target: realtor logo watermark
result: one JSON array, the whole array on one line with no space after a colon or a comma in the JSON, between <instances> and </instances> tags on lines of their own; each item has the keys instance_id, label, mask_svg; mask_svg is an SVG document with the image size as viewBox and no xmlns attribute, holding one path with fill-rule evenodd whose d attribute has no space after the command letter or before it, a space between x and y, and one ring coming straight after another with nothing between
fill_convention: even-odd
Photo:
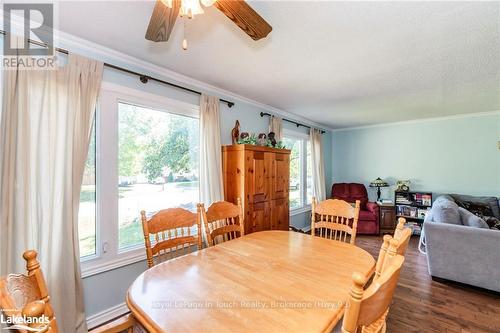
<instances>
[{"instance_id":1,"label":"realtor logo watermark","mask_svg":"<svg viewBox=\"0 0 500 333\"><path fill-rule=\"evenodd\" d=\"M11 332L25 331L30 332L46 332L50 321L49 317L43 314L39 317L33 317L24 315L12 316L7 316L0 312L0 326L2 326L2 331Z\"/></svg>"},{"instance_id":2,"label":"realtor logo watermark","mask_svg":"<svg viewBox=\"0 0 500 333\"><path fill-rule=\"evenodd\" d=\"M54 5L50 3L3 3L4 19L4 31L6 32L4 41L2 65L4 69L26 70L39 69L53 70L57 68L57 58L54 51ZM19 27L19 22L22 22L20 31L15 31L14 26Z\"/></svg>"}]
</instances>

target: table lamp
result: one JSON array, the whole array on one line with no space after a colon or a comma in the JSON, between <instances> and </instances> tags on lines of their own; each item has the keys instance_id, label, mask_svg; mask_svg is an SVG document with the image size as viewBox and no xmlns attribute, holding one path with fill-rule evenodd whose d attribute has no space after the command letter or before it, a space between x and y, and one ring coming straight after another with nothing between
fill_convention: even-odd
<instances>
[{"instance_id":1,"label":"table lamp","mask_svg":"<svg viewBox=\"0 0 500 333\"><path fill-rule=\"evenodd\" d=\"M380 188L383 187L388 187L389 185L388 183L384 181L379 177L371 182L369 186L372 187L376 187L377 189L377 201L379 202L380 200L381 192Z\"/></svg>"}]
</instances>

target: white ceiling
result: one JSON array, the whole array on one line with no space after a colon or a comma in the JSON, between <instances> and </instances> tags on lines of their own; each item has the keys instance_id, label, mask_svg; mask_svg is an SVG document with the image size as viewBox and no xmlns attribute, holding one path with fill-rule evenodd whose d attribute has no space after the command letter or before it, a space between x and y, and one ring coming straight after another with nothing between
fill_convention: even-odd
<instances>
[{"instance_id":1,"label":"white ceiling","mask_svg":"<svg viewBox=\"0 0 500 333\"><path fill-rule=\"evenodd\" d=\"M187 52L181 49L183 26L178 20L168 43L153 43L143 38L154 5L154 1L94 1L76 2L72 1L59 4L59 29L255 100L304 117L327 126L337 128L477 112L500 110L500 2L396 2L259 1L250 3L274 28L267 39L256 42L252 40L215 8L208 8L205 13L188 22L186 31L189 44Z\"/></svg>"}]
</instances>

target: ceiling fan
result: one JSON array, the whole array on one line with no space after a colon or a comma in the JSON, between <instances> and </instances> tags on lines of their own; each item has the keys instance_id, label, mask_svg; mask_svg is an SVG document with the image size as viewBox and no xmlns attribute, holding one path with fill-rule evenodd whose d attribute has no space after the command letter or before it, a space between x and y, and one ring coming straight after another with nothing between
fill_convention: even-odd
<instances>
[{"instance_id":1,"label":"ceiling fan","mask_svg":"<svg viewBox=\"0 0 500 333\"><path fill-rule=\"evenodd\" d=\"M264 38L271 32L272 28L264 19L243 0L157 0L146 32L145 39L157 42L166 42L169 38L174 25L178 16L191 18L204 12L202 5L206 7L213 5L223 13L255 41ZM187 50L187 43L184 38L183 44L183 48Z\"/></svg>"}]
</instances>

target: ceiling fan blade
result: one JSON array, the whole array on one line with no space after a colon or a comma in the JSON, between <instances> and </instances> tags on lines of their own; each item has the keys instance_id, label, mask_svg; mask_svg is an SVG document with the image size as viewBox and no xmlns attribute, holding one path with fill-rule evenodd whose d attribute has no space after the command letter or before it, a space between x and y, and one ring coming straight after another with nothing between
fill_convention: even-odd
<instances>
[{"instance_id":1,"label":"ceiling fan blade","mask_svg":"<svg viewBox=\"0 0 500 333\"><path fill-rule=\"evenodd\" d=\"M157 0L146 32L145 39L157 42L168 41L172 30L179 13L179 11L181 4L181 0L172 0L172 8L167 7L161 0Z\"/></svg>"},{"instance_id":2,"label":"ceiling fan blade","mask_svg":"<svg viewBox=\"0 0 500 333\"><path fill-rule=\"evenodd\" d=\"M243 0L217 0L213 5L216 7L237 25L254 40L258 40L264 38L272 31L272 27L254 10Z\"/></svg>"}]
</instances>

